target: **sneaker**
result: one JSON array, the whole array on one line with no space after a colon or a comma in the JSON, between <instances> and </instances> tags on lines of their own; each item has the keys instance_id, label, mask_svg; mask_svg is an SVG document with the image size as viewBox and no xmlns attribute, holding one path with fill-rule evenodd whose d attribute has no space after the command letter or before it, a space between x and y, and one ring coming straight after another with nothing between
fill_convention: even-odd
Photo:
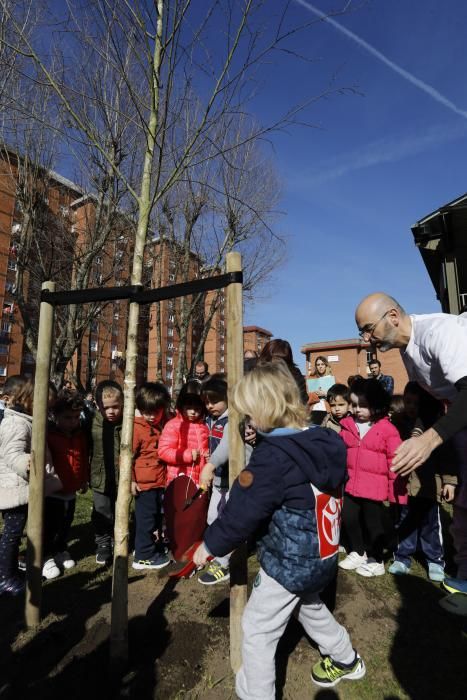
<instances>
[{"instance_id":1,"label":"sneaker","mask_svg":"<svg viewBox=\"0 0 467 700\"><path fill-rule=\"evenodd\" d=\"M198 583L205 585L213 585L229 580L230 576L229 569L228 567L222 567L218 562L214 561L208 566L207 570L198 577Z\"/></svg>"},{"instance_id":2,"label":"sneaker","mask_svg":"<svg viewBox=\"0 0 467 700\"><path fill-rule=\"evenodd\" d=\"M368 560L368 561L360 566L356 569L356 573L362 576L367 577L373 577L380 576L385 574L385 570L384 563L380 562L372 561Z\"/></svg>"},{"instance_id":3,"label":"sneaker","mask_svg":"<svg viewBox=\"0 0 467 700\"><path fill-rule=\"evenodd\" d=\"M394 561L388 568L388 572L395 575L404 575L410 573L410 567L398 560L394 560Z\"/></svg>"},{"instance_id":4,"label":"sneaker","mask_svg":"<svg viewBox=\"0 0 467 700\"><path fill-rule=\"evenodd\" d=\"M42 570L42 575L45 579L49 580L57 578L60 574L60 570L56 564L54 558L49 558L44 564Z\"/></svg>"},{"instance_id":5,"label":"sneaker","mask_svg":"<svg viewBox=\"0 0 467 700\"><path fill-rule=\"evenodd\" d=\"M450 593L458 593L467 594L467 580L457 578L445 577L442 583L443 587Z\"/></svg>"},{"instance_id":6,"label":"sneaker","mask_svg":"<svg viewBox=\"0 0 467 700\"><path fill-rule=\"evenodd\" d=\"M343 679L354 680L363 678L366 672L365 664L360 656L356 653L354 661L348 666L333 660L329 655L313 666L311 675L312 681L317 685L321 687L332 687L336 685Z\"/></svg>"},{"instance_id":7,"label":"sneaker","mask_svg":"<svg viewBox=\"0 0 467 700\"><path fill-rule=\"evenodd\" d=\"M54 558L55 562L57 566L65 569L70 569L76 566L76 562L71 556L69 552L65 550L65 551L57 553Z\"/></svg>"},{"instance_id":8,"label":"sneaker","mask_svg":"<svg viewBox=\"0 0 467 700\"><path fill-rule=\"evenodd\" d=\"M15 576L4 578L0 578L0 595L4 595L17 596L23 593L25 589L25 579L23 576L15 575Z\"/></svg>"},{"instance_id":9,"label":"sneaker","mask_svg":"<svg viewBox=\"0 0 467 700\"><path fill-rule=\"evenodd\" d=\"M170 557L165 554L156 554L152 559L142 560L133 560L132 568L137 570L150 569L161 569L169 565L171 561Z\"/></svg>"},{"instance_id":10,"label":"sneaker","mask_svg":"<svg viewBox=\"0 0 467 700\"><path fill-rule=\"evenodd\" d=\"M347 570L352 570L356 569L367 562L367 558L366 554L360 555L354 551L348 554L343 560L339 562L338 566L342 569Z\"/></svg>"},{"instance_id":11,"label":"sneaker","mask_svg":"<svg viewBox=\"0 0 467 700\"><path fill-rule=\"evenodd\" d=\"M442 565L436 563L430 562L428 565L428 576L431 581L436 582L443 582L445 577L444 568Z\"/></svg>"},{"instance_id":12,"label":"sneaker","mask_svg":"<svg viewBox=\"0 0 467 700\"><path fill-rule=\"evenodd\" d=\"M96 556L95 560L97 564L104 566L109 566L113 563L112 551L110 547L102 547L97 549Z\"/></svg>"}]
</instances>

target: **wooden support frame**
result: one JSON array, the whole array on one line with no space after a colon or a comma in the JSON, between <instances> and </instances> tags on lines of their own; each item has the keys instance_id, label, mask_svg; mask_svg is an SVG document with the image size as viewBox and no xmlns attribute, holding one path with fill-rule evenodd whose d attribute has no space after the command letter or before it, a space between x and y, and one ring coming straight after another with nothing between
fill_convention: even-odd
<instances>
[{"instance_id":1,"label":"wooden support frame","mask_svg":"<svg viewBox=\"0 0 467 700\"><path fill-rule=\"evenodd\" d=\"M229 485L231 486L245 465L245 450L239 427L241 417L234 408L231 401L232 390L234 386L243 376L243 317L242 284L234 283L229 286L226 293L227 329L227 366L229 401ZM247 562L246 543L233 553L230 563L230 659L232 670L237 673L241 665L241 648L242 638L241 621L247 597ZM239 253L229 253L227 257L227 272L241 272L241 257Z\"/></svg>"},{"instance_id":2,"label":"wooden support frame","mask_svg":"<svg viewBox=\"0 0 467 700\"><path fill-rule=\"evenodd\" d=\"M53 326L54 306L121 299L127 299L133 304L146 304L226 287L227 313L227 359L229 396L233 386L243 376L242 270L240 253L232 252L227 254L227 274L152 290L143 290L141 286L105 288L63 292L55 292L54 282L45 282L42 287L34 400L31 467L28 525L27 592L25 615L27 626L34 627L39 625L42 593L42 557L44 477L48 394ZM114 559L110 657L112 661L124 662L128 656L127 616L128 540L116 517L115 533L116 555ZM231 662L233 670L237 671L241 664L241 619L247 596L247 558L245 545L237 550L231 558L230 628ZM239 430L240 417L231 406L229 410L229 480L231 485L244 465L244 447ZM115 513L128 518L128 506L130 498L128 478L120 478ZM125 445L132 443L132 435L125 435Z\"/></svg>"},{"instance_id":3,"label":"wooden support frame","mask_svg":"<svg viewBox=\"0 0 467 700\"><path fill-rule=\"evenodd\" d=\"M29 489L29 502L27 528L27 558L25 619L27 627L35 627L40 624L41 614L42 590L43 519L44 497L44 481L46 457L46 440L51 351L54 316L54 308L48 301L41 301L40 310L33 403L33 413ZM55 283L48 281L42 285L42 290L51 293L55 291Z\"/></svg>"}]
</instances>

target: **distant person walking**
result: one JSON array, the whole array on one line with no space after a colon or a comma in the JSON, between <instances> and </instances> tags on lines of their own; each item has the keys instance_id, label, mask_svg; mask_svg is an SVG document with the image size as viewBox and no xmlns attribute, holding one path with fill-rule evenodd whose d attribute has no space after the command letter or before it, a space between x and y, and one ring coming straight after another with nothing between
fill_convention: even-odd
<instances>
[{"instance_id":1,"label":"distant person walking","mask_svg":"<svg viewBox=\"0 0 467 700\"><path fill-rule=\"evenodd\" d=\"M365 297L357 307L355 316L360 335L366 342L370 341L382 352L398 347L410 379L417 382L432 395L448 404L447 412L419 437L412 437L404 441L396 451L392 469L401 475L406 475L426 462L435 448L453 437L459 466L459 491L454 502L452 532L456 550L457 578L445 578L444 587L451 592L467 593L467 339L467 315L456 316L442 313L422 315L409 315L393 297L378 291Z\"/></svg>"},{"instance_id":2,"label":"distant person walking","mask_svg":"<svg viewBox=\"0 0 467 700\"><path fill-rule=\"evenodd\" d=\"M373 378L377 379L382 385L391 397L394 391L394 380L392 376L383 374L381 371L381 363L378 359L373 359L368 364L370 372Z\"/></svg>"}]
</instances>

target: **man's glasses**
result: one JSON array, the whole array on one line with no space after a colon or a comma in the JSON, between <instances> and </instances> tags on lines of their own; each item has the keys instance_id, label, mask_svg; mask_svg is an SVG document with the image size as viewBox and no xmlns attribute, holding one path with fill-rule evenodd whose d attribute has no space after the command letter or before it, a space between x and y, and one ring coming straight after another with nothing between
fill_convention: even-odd
<instances>
[{"instance_id":1,"label":"man's glasses","mask_svg":"<svg viewBox=\"0 0 467 700\"><path fill-rule=\"evenodd\" d=\"M360 338L365 339L371 337L374 332L376 327L386 316L392 309L388 309L376 322L372 324L368 324L358 331Z\"/></svg>"}]
</instances>

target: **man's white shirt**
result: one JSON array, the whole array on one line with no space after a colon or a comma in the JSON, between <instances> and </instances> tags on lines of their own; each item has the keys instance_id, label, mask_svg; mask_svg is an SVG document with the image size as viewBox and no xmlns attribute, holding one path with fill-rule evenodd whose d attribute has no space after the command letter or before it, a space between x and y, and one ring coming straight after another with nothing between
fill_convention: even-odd
<instances>
[{"instance_id":1,"label":"man's white shirt","mask_svg":"<svg viewBox=\"0 0 467 700\"><path fill-rule=\"evenodd\" d=\"M441 313L421 315L411 315L412 325L412 330L409 342L405 350L401 350L401 356L410 379L416 381L438 399L454 401L458 393L454 385L459 379L467 376L467 313L459 316Z\"/></svg>"}]
</instances>

